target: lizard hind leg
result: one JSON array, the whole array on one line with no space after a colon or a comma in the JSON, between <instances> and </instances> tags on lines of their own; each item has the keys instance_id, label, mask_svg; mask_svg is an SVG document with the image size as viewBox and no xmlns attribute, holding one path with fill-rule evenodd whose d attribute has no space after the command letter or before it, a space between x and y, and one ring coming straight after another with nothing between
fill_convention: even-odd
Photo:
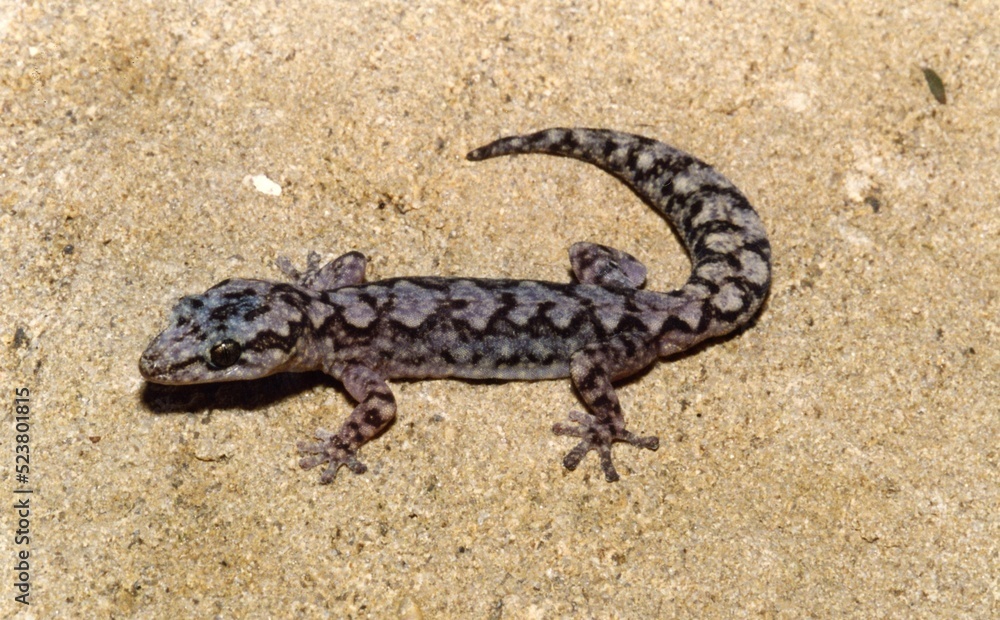
<instances>
[{"instance_id":1,"label":"lizard hind leg","mask_svg":"<svg viewBox=\"0 0 1000 620\"><path fill-rule=\"evenodd\" d=\"M619 349L634 349L635 342L626 337L620 337L614 341L589 345L575 354L571 360L571 378L581 398L591 412L570 411L569 417L571 423L557 423L551 428L556 435L579 437L581 441L565 455L563 465L570 471L574 470L591 449L598 453L605 478L608 482L616 482L620 477L614 466L611 454L612 443L624 443L655 451L660 444L657 436L640 437L627 430L619 401L611 381L612 376L625 376L633 370L630 366L614 370L616 358L623 357L614 353Z\"/></svg>"},{"instance_id":2,"label":"lizard hind leg","mask_svg":"<svg viewBox=\"0 0 1000 620\"><path fill-rule=\"evenodd\" d=\"M576 242L569 250L571 265L578 282L614 288L635 289L642 287L646 279L647 269L638 259L624 251L603 245L586 242Z\"/></svg>"}]
</instances>

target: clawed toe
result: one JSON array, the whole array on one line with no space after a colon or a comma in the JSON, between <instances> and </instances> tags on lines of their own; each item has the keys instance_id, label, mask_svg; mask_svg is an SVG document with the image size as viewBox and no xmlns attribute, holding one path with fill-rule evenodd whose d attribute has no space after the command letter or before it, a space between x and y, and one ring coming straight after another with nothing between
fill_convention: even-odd
<instances>
[{"instance_id":1,"label":"clawed toe","mask_svg":"<svg viewBox=\"0 0 1000 620\"><path fill-rule=\"evenodd\" d=\"M580 442L571 450L566 455L563 460L564 467L570 471L574 471L578 466L586 454L591 450L596 450L600 456L602 470L604 471L606 481L611 482L615 482L621 478L615 468L611 456L610 445L597 443L586 439Z\"/></svg>"},{"instance_id":2,"label":"clawed toe","mask_svg":"<svg viewBox=\"0 0 1000 620\"><path fill-rule=\"evenodd\" d=\"M345 466L356 474L361 474L367 471L367 467L357 459L354 451L342 445L337 439L337 435L323 429L317 429L316 438L322 440L318 443L299 442L297 446L299 453L308 454L299 460L299 465L304 469L310 469L324 463L329 464L320 477L320 484L328 484L332 482L341 466Z\"/></svg>"},{"instance_id":3,"label":"clawed toe","mask_svg":"<svg viewBox=\"0 0 1000 620\"><path fill-rule=\"evenodd\" d=\"M613 482L621 479L614 466L611 454L611 445L618 442L627 443L634 446L656 451L659 445L658 436L639 437L624 429L615 430L610 421L600 421L593 415L578 411L571 411L568 418L577 424L557 423L551 428L556 435L579 437L581 441L567 453L563 460L564 467L570 471L575 470L589 451L597 450L606 481Z\"/></svg>"}]
</instances>

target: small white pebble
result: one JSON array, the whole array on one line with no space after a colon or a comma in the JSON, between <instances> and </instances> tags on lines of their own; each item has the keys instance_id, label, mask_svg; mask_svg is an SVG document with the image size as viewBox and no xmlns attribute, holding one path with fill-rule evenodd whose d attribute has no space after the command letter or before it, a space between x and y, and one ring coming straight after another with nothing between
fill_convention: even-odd
<instances>
[{"instance_id":1,"label":"small white pebble","mask_svg":"<svg viewBox=\"0 0 1000 620\"><path fill-rule=\"evenodd\" d=\"M266 175L254 175L251 179L256 190L266 195L277 196L281 195L281 186L267 177Z\"/></svg>"}]
</instances>

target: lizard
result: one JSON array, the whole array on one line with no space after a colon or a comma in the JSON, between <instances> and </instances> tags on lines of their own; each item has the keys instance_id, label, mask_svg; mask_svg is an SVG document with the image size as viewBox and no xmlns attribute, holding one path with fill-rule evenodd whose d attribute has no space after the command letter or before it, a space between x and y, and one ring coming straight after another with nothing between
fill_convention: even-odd
<instances>
[{"instance_id":1,"label":"lizard","mask_svg":"<svg viewBox=\"0 0 1000 620\"><path fill-rule=\"evenodd\" d=\"M318 429L315 442L299 442L301 468L325 465L319 482L331 483L342 465L359 475L368 469L358 458L358 449L392 425L398 407L387 380L447 378L517 380L569 378L585 408L551 427L555 434L579 439L562 461L566 469L574 471L589 452L596 451L607 482L619 480L610 450L616 442L656 451L660 440L655 436L638 436L627 429L614 382L708 339L726 335L750 323L767 297L771 280L771 249L762 221L743 194L713 167L658 140L606 129L553 128L526 135L505 137L467 153L467 160L478 161L506 155L540 153L576 159L597 166L621 181L670 223L691 260L692 272L681 288L667 292L645 291L646 266L623 250L586 242L574 243L568 252L575 281L565 283L530 280L426 277L399 277L366 282L366 256L353 250L320 267L320 255L310 252L306 271L300 272L285 258L276 263L291 281L227 278L201 294L183 297L173 309L170 325L151 342L139 360L139 372L148 382L171 385L256 379L276 373L321 370L339 381L357 404L336 432Z\"/></svg>"}]
</instances>

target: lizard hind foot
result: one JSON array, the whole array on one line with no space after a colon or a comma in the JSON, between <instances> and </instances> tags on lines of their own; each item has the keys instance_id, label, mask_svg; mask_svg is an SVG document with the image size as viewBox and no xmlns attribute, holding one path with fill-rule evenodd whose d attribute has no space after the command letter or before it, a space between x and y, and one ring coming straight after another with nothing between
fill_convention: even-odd
<instances>
[{"instance_id":1,"label":"lizard hind foot","mask_svg":"<svg viewBox=\"0 0 1000 620\"><path fill-rule=\"evenodd\" d=\"M329 463L320 476L320 484L328 484L332 482L341 466L345 466L356 474L364 474L368 468L356 458L355 451L348 448L338 441L338 435L323 429L318 429L315 436L321 442L313 443L303 441L296 444L299 452L308 455L300 459L299 464L302 469L310 469L324 463Z\"/></svg>"},{"instance_id":2,"label":"lizard hind foot","mask_svg":"<svg viewBox=\"0 0 1000 620\"><path fill-rule=\"evenodd\" d=\"M611 454L611 444L620 442L655 451L659 446L659 439L655 436L640 437L624 429L616 430L610 421L602 421L590 414L578 411L571 411L568 418L577 424L559 423L553 425L552 430L556 435L577 437L582 440L567 453L563 460L564 467L571 471L575 470L589 451L594 450L598 452L606 481L615 483L620 477L614 466Z\"/></svg>"}]
</instances>

